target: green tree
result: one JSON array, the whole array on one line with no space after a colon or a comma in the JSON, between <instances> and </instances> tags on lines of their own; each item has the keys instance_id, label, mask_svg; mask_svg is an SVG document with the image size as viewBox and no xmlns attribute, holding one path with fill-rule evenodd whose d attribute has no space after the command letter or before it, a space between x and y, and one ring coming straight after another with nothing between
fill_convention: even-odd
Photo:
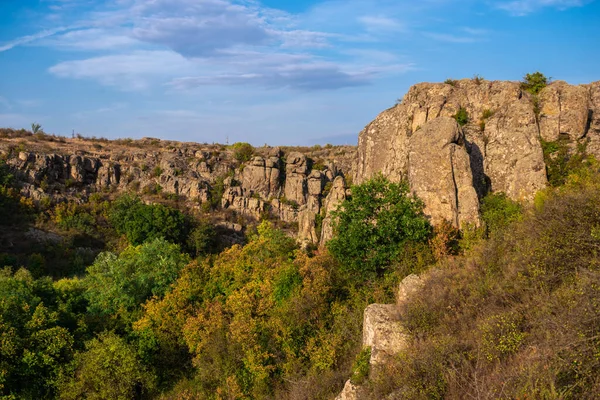
<instances>
[{"instance_id":1,"label":"green tree","mask_svg":"<svg viewBox=\"0 0 600 400\"><path fill-rule=\"evenodd\" d=\"M549 82L549 80L545 75L538 71L533 73L527 73L524 77L521 83L521 88L526 91L536 96L542 89L546 87Z\"/></svg>"},{"instance_id":2,"label":"green tree","mask_svg":"<svg viewBox=\"0 0 600 400\"><path fill-rule=\"evenodd\" d=\"M12 274L9 267L0 271L0 397L29 399L50 398L54 395L58 381L64 367L72 359L74 338L59 320L59 313L54 310L55 296L51 281L47 278L34 280L29 272L23 269Z\"/></svg>"},{"instance_id":3,"label":"green tree","mask_svg":"<svg viewBox=\"0 0 600 400\"><path fill-rule=\"evenodd\" d=\"M107 252L100 254L92 266L88 267L87 271L88 275L85 279L87 288L86 295L89 301L91 314L102 316L111 316L128 324L144 302L152 296L161 297L169 290L170 286L177 278L181 269L189 262L189 257L181 253L178 245L172 244L162 239L156 239L139 246L130 246L119 255Z\"/></svg>"},{"instance_id":4,"label":"green tree","mask_svg":"<svg viewBox=\"0 0 600 400\"><path fill-rule=\"evenodd\" d=\"M189 222L184 214L178 210L161 204L144 204L139 198L125 195L115 201L109 214L109 220L119 234L124 234L132 245L138 245L148 240L152 240L158 238L163 238L174 243L184 243L190 228Z\"/></svg>"},{"instance_id":5,"label":"green tree","mask_svg":"<svg viewBox=\"0 0 600 400\"><path fill-rule=\"evenodd\" d=\"M196 257L214 252L216 244L216 231L213 225L202 220L190 233L187 240L187 246Z\"/></svg>"},{"instance_id":6,"label":"green tree","mask_svg":"<svg viewBox=\"0 0 600 400\"><path fill-rule=\"evenodd\" d=\"M232 146L234 153L234 157L237 161L241 162L245 162L251 159L254 152L253 146L248 143L242 142L236 142Z\"/></svg>"},{"instance_id":7,"label":"green tree","mask_svg":"<svg viewBox=\"0 0 600 400\"><path fill-rule=\"evenodd\" d=\"M136 355L135 349L114 333L106 332L93 339L86 344L86 351L76 354L73 375L61 384L60 399L119 400L143 399L148 398L154 391L155 386L154 377L144 366Z\"/></svg>"},{"instance_id":8,"label":"green tree","mask_svg":"<svg viewBox=\"0 0 600 400\"><path fill-rule=\"evenodd\" d=\"M396 258L406 242L413 241L417 242L426 240L431 233L431 226L423 214L423 202L409 194L408 183L390 183L382 174L364 183L352 187L352 196L343 202L338 210L333 213L335 237L328 243L328 248L345 269L365 275L383 272L392 260Z\"/></svg>"}]
</instances>

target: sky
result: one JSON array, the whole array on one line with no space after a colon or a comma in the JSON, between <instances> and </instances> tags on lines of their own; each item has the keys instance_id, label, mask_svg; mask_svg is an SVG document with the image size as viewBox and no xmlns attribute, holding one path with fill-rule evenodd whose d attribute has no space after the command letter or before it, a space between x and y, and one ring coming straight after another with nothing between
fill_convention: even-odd
<instances>
[{"instance_id":1,"label":"sky","mask_svg":"<svg viewBox=\"0 0 600 400\"><path fill-rule=\"evenodd\" d=\"M124 138L156 137L161 139L213 143L249 142L255 145L357 144L358 133L383 110L392 106L416 82L469 78L478 75L491 80L519 80L527 73L539 70L551 78L577 84L600 80L600 0L160 0L0 0L0 127L28 128L36 121L46 132L69 136L73 131L89 137Z\"/></svg>"}]
</instances>

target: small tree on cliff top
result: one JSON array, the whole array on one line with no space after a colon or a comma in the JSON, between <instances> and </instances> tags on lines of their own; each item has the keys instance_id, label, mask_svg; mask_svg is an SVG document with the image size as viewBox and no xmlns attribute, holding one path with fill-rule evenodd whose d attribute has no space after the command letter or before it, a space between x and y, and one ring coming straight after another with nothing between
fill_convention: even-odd
<instances>
[{"instance_id":1,"label":"small tree on cliff top","mask_svg":"<svg viewBox=\"0 0 600 400\"><path fill-rule=\"evenodd\" d=\"M405 242L427 240L432 228L423 213L423 202L410 194L407 183L390 183L382 174L364 183L352 187L352 196L343 202L337 211L333 212L335 237L328 243L328 248L346 270L366 275L383 272L393 259L397 258Z\"/></svg>"}]
</instances>

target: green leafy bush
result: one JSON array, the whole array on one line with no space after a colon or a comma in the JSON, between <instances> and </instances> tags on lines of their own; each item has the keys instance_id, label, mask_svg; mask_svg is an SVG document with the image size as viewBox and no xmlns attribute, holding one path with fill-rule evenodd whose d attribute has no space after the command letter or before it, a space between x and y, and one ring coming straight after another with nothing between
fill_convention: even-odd
<instances>
[{"instance_id":1,"label":"green leafy bush","mask_svg":"<svg viewBox=\"0 0 600 400\"><path fill-rule=\"evenodd\" d=\"M456 86L458 85L458 81L453 79L449 79L451 78L444 80L444 83L455 87Z\"/></svg>"},{"instance_id":2,"label":"green leafy bush","mask_svg":"<svg viewBox=\"0 0 600 400\"><path fill-rule=\"evenodd\" d=\"M249 161L252 157L254 153L254 147L248 143L242 142L237 142L232 145L233 153L235 159L239 162L245 162Z\"/></svg>"},{"instance_id":3,"label":"green leafy bush","mask_svg":"<svg viewBox=\"0 0 600 400\"><path fill-rule=\"evenodd\" d=\"M130 321L132 313L138 310L145 301L152 296L161 297L168 291L170 286L177 278L181 269L189 262L189 257L181 253L179 246L169 243L162 239L157 239L135 247L131 246L126 249L118 256L112 253L106 252L99 255L92 266L88 267L85 282L87 290L86 295L90 304L90 312L95 315L120 317L125 322Z\"/></svg>"},{"instance_id":4,"label":"green leafy bush","mask_svg":"<svg viewBox=\"0 0 600 400\"><path fill-rule=\"evenodd\" d=\"M343 202L337 211L333 212L335 237L327 244L328 248L344 268L360 275L381 274L397 256L407 242L426 241L431 232L431 227L423 214L423 203L411 195L407 183L390 183L382 174L364 183L352 187L352 196Z\"/></svg>"},{"instance_id":5,"label":"green leafy bush","mask_svg":"<svg viewBox=\"0 0 600 400\"><path fill-rule=\"evenodd\" d=\"M356 385L360 385L366 382L369 377L371 352L371 347L364 347L357 356L353 365L352 370L351 382Z\"/></svg>"},{"instance_id":6,"label":"green leafy bush","mask_svg":"<svg viewBox=\"0 0 600 400\"><path fill-rule=\"evenodd\" d=\"M522 208L520 204L510 199L504 193L501 192L497 193L492 193L483 198L481 206L481 212L482 218L485 223L488 234L492 234L501 231L511 224L511 223L520 219L522 215Z\"/></svg>"},{"instance_id":7,"label":"green leafy bush","mask_svg":"<svg viewBox=\"0 0 600 400\"><path fill-rule=\"evenodd\" d=\"M456 114L455 113L454 118L460 126L462 126L466 125L469 121L469 116L467 111L464 107L460 107Z\"/></svg>"},{"instance_id":8,"label":"green leafy bush","mask_svg":"<svg viewBox=\"0 0 600 400\"><path fill-rule=\"evenodd\" d=\"M188 234L190 230L190 224L188 218L178 210L161 204L144 204L139 198L126 195L119 198L113 203L109 213L109 220L119 234L125 235L130 243L134 245L138 245L148 240L152 240L158 238L163 238L174 243L185 243Z\"/></svg>"},{"instance_id":9,"label":"green leafy bush","mask_svg":"<svg viewBox=\"0 0 600 400\"><path fill-rule=\"evenodd\" d=\"M156 385L155 378L142 363L136 353L136 349L114 333L106 332L86 343L85 351L78 353L75 358L74 370L70 379L65 377L60 389L60 399L87 399L96 400L113 399L117 400L138 399L148 399L155 390Z\"/></svg>"},{"instance_id":10,"label":"green leafy bush","mask_svg":"<svg viewBox=\"0 0 600 400\"><path fill-rule=\"evenodd\" d=\"M545 75L538 71L533 73L527 73L524 77L521 83L521 88L526 91L536 96L542 89L546 87L549 82L549 79Z\"/></svg>"},{"instance_id":11,"label":"green leafy bush","mask_svg":"<svg viewBox=\"0 0 600 400\"><path fill-rule=\"evenodd\" d=\"M487 360L492 361L508 356L517 352L523 343L525 336L522 326L523 322L523 317L515 312L510 312L492 316L482 322L480 329L482 334L482 350Z\"/></svg>"},{"instance_id":12,"label":"green leafy bush","mask_svg":"<svg viewBox=\"0 0 600 400\"><path fill-rule=\"evenodd\" d=\"M589 158L586 153L585 144L581 144L572 149L569 147L570 140L566 138L561 138L556 141L549 141L541 140L542 147L548 180L550 186L557 187L565 184L569 175L575 172L584 166L584 162L590 162Z\"/></svg>"}]
</instances>

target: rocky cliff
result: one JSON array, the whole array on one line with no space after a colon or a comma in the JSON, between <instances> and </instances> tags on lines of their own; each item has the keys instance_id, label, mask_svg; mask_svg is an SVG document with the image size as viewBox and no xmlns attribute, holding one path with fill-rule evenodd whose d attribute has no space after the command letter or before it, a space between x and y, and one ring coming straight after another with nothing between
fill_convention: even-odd
<instances>
[{"instance_id":1,"label":"rocky cliff","mask_svg":"<svg viewBox=\"0 0 600 400\"><path fill-rule=\"evenodd\" d=\"M318 243L321 232L317 233L315 220L323 208L330 210L340 201L340 189L345 196L344 176L352 173L355 156L355 146L335 146L304 148L254 148L252 155L246 155L247 160L240 160L234 146L206 145L149 139L108 141L100 139L69 139L45 135L35 135L3 129L0 150L20 182L22 194L38 202L83 201L95 191L120 193L135 192L151 201L159 199L177 199L194 208L218 208L225 218L223 222L236 230L242 230L241 224L231 222L238 220L257 220L265 216L279 219L292 227L298 227L298 239L306 244Z\"/></svg>"},{"instance_id":2,"label":"rocky cliff","mask_svg":"<svg viewBox=\"0 0 600 400\"><path fill-rule=\"evenodd\" d=\"M383 112L359 134L358 151L353 146L300 148L255 148L251 157L242 160L236 156L234 146L213 145L144 139L138 140L68 139L0 129L0 150L21 181L23 194L37 201L61 201L67 198L84 199L96 190L120 192L133 191L145 195L173 196L193 207L219 206L223 210L248 219L270 216L298 227L298 237L302 243L322 244L333 236L330 213L349 195L345 178L352 176L355 183L360 183L380 172L393 181L408 180L412 191L425 202L425 211L434 224L446 219L457 227L479 223L479 201L488 191L503 192L513 199L527 201L548 184L543 149L543 143L561 141L574 149L583 145L588 153L600 158L600 82L576 86L559 81L551 83L535 96L524 90L519 82L486 81L479 78L435 84L424 83L413 86L399 104ZM240 224L231 225L240 230Z\"/></svg>"},{"instance_id":3,"label":"rocky cliff","mask_svg":"<svg viewBox=\"0 0 600 400\"><path fill-rule=\"evenodd\" d=\"M466 223L478 223L478 200L490 191L503 192L515 200L529 200L548 183L542 148L542 142L565 141L574 149L578 145L585 145L588 153L600 157L600 82L576 86L560 81L552 82L536 96L523 90L519 82L487 81L480 79L467 79L437 84L424 83L413 86L399 104L383 112L360 133L354 181L359 183L380 172L394 181L406 179L417 196L424 200L427 213L435 224L444 218L459 227Z\"/></svg>"}]
</instances>

